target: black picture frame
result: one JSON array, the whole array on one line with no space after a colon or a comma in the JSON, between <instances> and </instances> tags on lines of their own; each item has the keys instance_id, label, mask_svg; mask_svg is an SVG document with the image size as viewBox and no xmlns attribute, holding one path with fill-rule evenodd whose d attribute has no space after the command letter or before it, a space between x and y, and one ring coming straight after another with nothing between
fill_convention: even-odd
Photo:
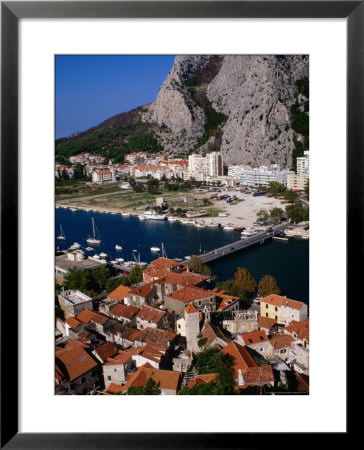
<instances>
[{"instance_id":1,"label":"black picture frame","mask_svg":"<svg viewBox=\"0 0 364 450\"><path fill-rule=\"evenodd\" d=\"M170 433L142 433L79 433L18 433L18 397L17 386L18 360L18 326L15 319L11 321L11 345L3 339L9 331L9 317L17 318L18 279L16 269L18 265L18 53L18 21L22 18L269 18L347 18L347 24L347 209L347 299L354 284L362 278L363 264L350 257L355 253L361 255L363 248L363 185L361 178L363 167L364 121L364 1L199 1L191 2L137 1L53 2L41 1L35 2L1 1L1 302L0 306L1 348L1 448L12 449L60 449L71 448L84 449L109 448L136 449L148 447L153 449L172 448L176 449L193 448L255 448L273 444L273 440L281 437L265 433L258 437L248 433ZM300 437L294 436L292 440L298 448L311 437L309 432ZM337 442L348 436L348 432L339 434L334 438ZM263 411L263 416L267 417L275 411ZM220 417L229 418L224 411Z\"/></svg>"}]
</instances>

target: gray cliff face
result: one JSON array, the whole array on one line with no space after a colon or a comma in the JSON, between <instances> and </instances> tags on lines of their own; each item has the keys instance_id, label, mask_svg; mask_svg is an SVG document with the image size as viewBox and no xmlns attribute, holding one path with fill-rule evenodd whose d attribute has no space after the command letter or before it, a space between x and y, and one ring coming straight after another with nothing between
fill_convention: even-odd
<instances>
[{"instance_id":1,"label":"gray cliff face","mask_svg":"<svg viewBox=\"0 0 364 450\"><path fill-rule=\"evenodd\" d=\"M216 111L227 115L226 121L221 124L218 143L226 164L247 164L251 166L266 165L277 163L282 167L290 167L292 159L292 152L295 146L294 140L302 141L303 137L292 129L291 107L299 97L295 82L309 76L308 56L249 56L245 55L235 56L228 55L220 58L221 62L212 80L208 78L208 83L202 83L197 87ZM158 138L166 150L175 152L192 151L198 140L204 133L206 121L204 110L196 101L186 83L196 72L203 81L203 74L211 65L212 56L177 56L173 67L161 88L156 101L143 118L147 121L152 121L164 126L165 132L159 133ZM209 150L210 137L208 142L195 151Z\"/></svg>"},{"instance_id":2,"label":"gray cliff face","mask_svg":"<svg viewBox=\"0 0 364 450\"><path fill-rule=\"evenodd\" d=\"M162 142L166 150L175 150L177 142L179 142L178 149L188 150L196 141L196 137L201 136L203 132L205 120L203 110L193 101L189 92L183 83L197 68L202 67L209 58L208 56L176 56L174 65L166 79L162 85L155 103L150 108L144 120L156 122L160 125L164 125L170 130L158 136Z\"/></svg>"}]
</instances>

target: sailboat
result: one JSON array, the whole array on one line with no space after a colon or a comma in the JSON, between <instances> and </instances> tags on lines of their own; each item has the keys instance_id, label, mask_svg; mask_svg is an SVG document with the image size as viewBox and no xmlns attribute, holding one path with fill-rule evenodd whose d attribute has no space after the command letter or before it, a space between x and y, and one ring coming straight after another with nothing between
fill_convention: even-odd
<instances>
[{"instance_id":1,"label":"sailboat","mask_svg":"<svg viewBox=\"0 0 364 450\"><path fill-rule=\"evenodd\" d=\"M92 216L92 223L93 233L93 237L90 237L86 239L86 242L90 244L100 244L101 240L97 229L95 225L94 219ZM96 232L97 232L99 239L96 239Z\"/></svg>"},{"instance_id":2,"label":"sailboat","mask_svg":"<svg viewBox=\"0 0 364 450\"><path fill-rule=\"evenodd\" d=\"M66 240L66 238L63 231L62 226L61 224L60 227L60 233L62 233L58 236L57 237L58 240Z\"/></svg>"}]
</instances>

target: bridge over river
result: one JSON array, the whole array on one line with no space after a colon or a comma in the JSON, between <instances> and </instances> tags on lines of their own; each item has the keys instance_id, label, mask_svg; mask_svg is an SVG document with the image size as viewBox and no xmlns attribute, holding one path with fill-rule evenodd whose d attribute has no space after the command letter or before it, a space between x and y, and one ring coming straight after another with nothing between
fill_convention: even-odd
<instances>
[{"instance_id":1,"label":"bridge over river","mask_svg":"<svg viewBox=\"0 0 364 450\"><path fill-rule=\"evenodd\" d=\"M277 236L283 233L286 228L292 224L288 223L283 223L272 227L272 231L268 232L264 231L256 233L255 235L244 238L208 252L198 255L203 263L209 263L221 258L228 256L240 251L251 247L258 244L264 244L265 241L272 238L273 236ZM182 264L188 264L189 260L184 260Z\"/></svg>"}]
</instances>

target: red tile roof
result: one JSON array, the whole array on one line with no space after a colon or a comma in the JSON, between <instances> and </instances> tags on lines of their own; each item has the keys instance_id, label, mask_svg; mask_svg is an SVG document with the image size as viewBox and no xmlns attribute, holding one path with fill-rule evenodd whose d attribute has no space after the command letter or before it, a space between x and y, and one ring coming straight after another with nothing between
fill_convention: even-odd
<instances>
[{"instance_id":1,"label":"red tile roof","mask_svg":"<svg viewBox=\"0 0 364 450\"><path fill-rule=\"evenodd\" d=\"M234 362L233 366L234 370L234 378L237 379L239 375L239 369L242 370L252 367L256 367L257 365L253 358L245 347L233 341L231 341L222 351L223 354L228 354L234 358Z\"/></svg>"},{"instance_id":2,"label":"red tile roof","mask_svg":"<svg viewBox=\"0 0 364 450\"><path fill-rule=\"evenodd\" d=\"M276 306L283 307L281 306L286 306L290 308L300 310L304 304L305 303L303 303L299 301L290 299L286 297L281 296L274 294L270 294L260 300L260 303L267 303Z\"/></svg>"},{"instance_id":3,"label":"red tile roof","mask_svg":"<svg viewBox=\"0 0 364 450\"><path fill-rule=\"evenodd\" d=\"M160 282L165 283L169 283L173 285L177 285L177 284L186 286L191 285L191 286L195 286L209 279L210 277L203 275L195 273L188 272L184 272L182 273L169 273L169 274L165 276L163 280L160 280Z\"/></svg>"},{"instance_id":4,"label":"red tile roof","mask_svg":"<svg viewBox=\"0 0 364 450\"><path fill-rule=\"evenodd\" d=\"M303 340L304 338L308 343L309 341L309 319L305 319L307 320L299 322L297 321L291 321L290 324L285 327L284 332L293 335L294 332L297 336L297 339Z\"/></svg>"},{"instance_id":5,"label":"red tile roof","mask_svg":"<svg viewBox=\"0 0 364 450\"><path fill-rule=\"evenodd\" d=\"M129 320L133 319L138 313L141 309L137 307L132 305L125 305L119 304L110 310L110 314L118 317L119 318L125 318Z\"/></svg>"},{"instance_id":6,"label":"red tile roof","mask_svg":"<svg viewBox=\"0 0 364 450\"><path fill-rule=\"evenodd\" d=\"M217 373L212 373L214 374L207 374L197 375L195 379L186 384L187 387L190 388L196 385L198 385L204 383L209 383L210 381L214 381L217 379L218 375Z\"/></svg>"},{"instance_id":7,"label":"red tile roof","mask_svg":"<svg viewBox=\"0 0 364 450\"><path fill-rule=\"evenodd\" d=\"M185 307L185 312L191 314L189 313L193 313L200 312L192 305L194 304L190 304Z\"/></svg>"},{"instance_id":8,"label":"red tile roof","mask_svg":"<svg viewBox=\"0 0 364 450\"><path fill-rule=\"evenodd\" d=\"M161 347L168 347L171 340L173 340L177 333L171 332L166 331L149 327L139 332L135 339L136 341L144 343L152 342L157 345Z\"/></svg>"},{"instance_id":9,"label":"red tile roof","mask_svg":"<svg viewBox=\"0 0 364 450\"><path fill-rule=\"evenodd\" d=\"M108 317L104 314L100 312L92 310L86 309L85 309L77 316L77 320L84 323L88 323L95 320L95 319L100 321L104 324L108 319Z\"/></svg>"},{"instance_id":10,"label":"red tile roof","mask_svg":"<svg viewBox=\"0 0 364 450\"><path fill-rule=\"evenodd\" d=\"M275 350L279 350L280 349L290 347L292 343L295 339L292 336L283 334L284 335L275 334L270 340L270 342L272 346Z\"/></svg>"},{"instance_id":11,"label":"red tile roof","mask_svg":"<svg viewBox=\"0 0 364 450\"><path fill-rule=\"evenodd\" d=\"M144 297L148 295L152 290L154 286L153 283L148 283L143 285L132 288L129 294L138 295L142 297Z\"/></svg>"},{"instance_id":12,"label":"red tile roof","mask_svg":"<svg viewBox=\"0 0 364 450\"><path fill-rule=\"evenodd\" d=\"M68 317L65 321L66 324L70 326L70 328L75 328L81 323L73 317Z\"/></svg>"},{"instance_id":13,"label":"red tile roof","mask_svg":"<svg viewBox=\"0 0 364 450\"><path fill-rule=\"evenodd\" d=\"M272 368L269 364L265 366L251 367L242 370L242 374L244 382L244 385L261 385L270 383L274 383L274 376Z\"/></svg>"},{"instance_id":14,"label":"red tile roof","mask_svg":"<svg viewBox=\"0 0 364 450\"><path fill-rule=\"evenodd\" d=\"M216 298L217 302L221 302L220 303L217 309L221 311L229 307L239 301L239 297L227 295L224 290L220 291L221 292L216 291Z\"/></svg>"},{"instance_id":15,"label":"red tile roof","mask_svg":"<svg viewBox=\"0 0 364 450\"><path fill-rule=\"evenodd\" d=\"M137 369L137 371L132 375L124 386L120 386L119 392L125 392L128 388L133 387L138 387L144 386L149 378L152 378L156 383L160 382L160 388L163 389L173 390L177 391L179 385L180 379L180 373L173 371L156 369L147 367L144 365ZM115 393L115 388L113 385L112 389ZM109 392L109 389L106 391Z\"/></svg>"},{"instance_id":16,"label":"red tile roof","mask_svg":"<svg viewBox=\"0 0 364 450\"><path fill-rule=\"evenodd\" d=\"M138 317L136 318L152 323L157 324L162 318L166 313L166 311L163 311L155 307L144 305L139 311L136 316Z\"/></svg>"},{"instance_id":17,"label":"red tile roof","mask_svg":"<svg viewBox=\"0 0 364 450\"><path fill-rule=\"evenodd\" d=\"M95 348L95 351L102 360L106 362L107 358L112 357L117 353L116 348L111 342L108 342L105 344Z\"/></svg>"},{"instance_id":18,"label":"red tile roof","mask_svg":"<svg viewBox=\"0 0 364 450\"><path fill-rule=\"evenodd\" d=\"M188 303L193 301L196 300L206 298L214 295L215 294L210 291L206 290L200 288L188 286L186 286L182 288L168 295L168 296L184 303Z\"/></svg>"},{"instance_id":19,"label":"red tile roof","mask_svg":"<svg viewBox=\"0 0 364 450\"><path fill-rule=\"evenodd\" d=\"M88 372L94 368L97 367L97 363L91 358L85 350L85 346L82 344L73 342L73 345L68 346L63 349L56 348L56 364L58 371L62 372L64 378L72 381L77 378Z\"/></svg>"},{"instance_id":20,"label":"red tile roof","mask_svg":"<svg viewBox=\"0 0 364 450\"><path fill-rule=\"evenodd\" d=\"M260 315L259 314L258 321L258 327L269 329L276 325L277 323L278 322L274 319Z\"/></svg>"},{"instance_id":21,"label":"red tile roof","mask_svg":"<svg viewBox=\"0 0 364 450\"><path fill-rule=\"evenodd\" d=\"M122 285L118 286L118 287L108 294L107 298L114 300L123 300L128 295L131 290L130 288Z\"/></svg>"},{"instance_id":22,"label":"red tile roof","mask_svg":"<svg viewBox=\"0 0 364 450\"><path fill-rule=\"evenodd\" d=\"M250 345L268 341L268 338L266 334L265 330L258 330L260 331L255 331L242 334L241 337L245 344L246 345Z\"/></svg>"}]
</instances>

